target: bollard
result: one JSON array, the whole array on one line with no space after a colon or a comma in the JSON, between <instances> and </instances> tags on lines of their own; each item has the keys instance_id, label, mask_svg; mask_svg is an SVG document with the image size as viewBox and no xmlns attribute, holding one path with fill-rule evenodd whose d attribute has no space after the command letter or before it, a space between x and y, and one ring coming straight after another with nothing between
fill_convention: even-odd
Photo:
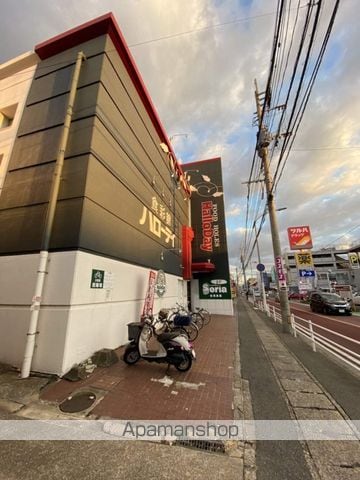
<instances>
[{"instance_id":1,"label":"bollard","mask_svg":"<svg viewBox=\"0 0 360 480\"><path fill-rule=\"evenodd\" d=\"M309 321L309 326L311 338L312 345L312 349L315 353L316 351L316 344L313 330L313 326L311 321Z\"/></svg>"},{"instance_id":2,"label":"bollard","mask_svg":"<svg viewBox=\"0 0 360 480\"><path fill-rule=\"evenodd\" d=\"M290 316L291 321L292 331L294 338L297 338L296 325L295 321L294 314L291 314L291 318Z\"/></svg>"}]
</instances>

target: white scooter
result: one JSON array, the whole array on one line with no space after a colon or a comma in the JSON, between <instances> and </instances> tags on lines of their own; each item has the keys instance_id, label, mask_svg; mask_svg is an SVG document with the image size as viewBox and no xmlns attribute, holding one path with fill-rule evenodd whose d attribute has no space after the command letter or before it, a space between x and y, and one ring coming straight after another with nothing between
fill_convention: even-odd
<instances>
[{"instance_id":1,"label":"white scooter","mask_svg":"<svg viewBox=\"0 0 360 480\"><path fill-rule=\"evenodd\" d=\"M151 317L146 317L143 322L135 322L128 324L128 335L130 342L125 349L123 360L130 365L134 364L141 359L151 362L166 363L174 365L176 369L182 372L188 371L192 367L192 362L196 357L194 349L186 336L177 331L161 333L157 332L157 323L155 319ZM150 349L150 341L155 344L156 349Z\"/></svg>"}]
</instances>

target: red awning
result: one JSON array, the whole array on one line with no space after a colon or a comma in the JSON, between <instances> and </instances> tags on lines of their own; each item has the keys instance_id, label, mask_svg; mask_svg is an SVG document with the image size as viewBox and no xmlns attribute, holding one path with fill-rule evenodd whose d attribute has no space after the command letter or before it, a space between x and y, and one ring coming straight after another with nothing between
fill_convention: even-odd
<instances>
[{"instance_id":1,"label":"red awning","mask_svg":"<svg viewBox=\"0 0 360 480\"><path fill-rule=\"evenodd\" d=\"M215 270L215 266L213 263L209 262L200 262L198 263L192 263L191 267L192 271L192 273L207 273L212 272Z\"/></svg>"}]
</instances>

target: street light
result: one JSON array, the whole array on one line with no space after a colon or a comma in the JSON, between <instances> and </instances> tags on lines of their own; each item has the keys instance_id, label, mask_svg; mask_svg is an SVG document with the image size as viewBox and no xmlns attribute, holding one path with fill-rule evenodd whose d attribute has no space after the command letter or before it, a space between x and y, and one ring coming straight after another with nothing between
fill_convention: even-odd
<instances>
[{"instance_id":1,"label":"street light","mask_svg":"<svg viewBox=\"0 0 360 480\"><path fill-rule=\"evenodd\" d=\"M255 231L255 240L257 252L258 260L258 264L261 265L260 251L259 248L258 237L259 233L256 227L256 223L261 217L265 219L265 215L269 212L265 209L264 213L260 216L255 219L253 223L253 228ZM263 275L263 271L257 270L259 271L262 296L263 304L265 312L268 312L268 307L266 297L264 281ZM287 209L287 207L281 207L278 209L275 210L277 211L282 211Z\"/></svg>"}]
</instances>

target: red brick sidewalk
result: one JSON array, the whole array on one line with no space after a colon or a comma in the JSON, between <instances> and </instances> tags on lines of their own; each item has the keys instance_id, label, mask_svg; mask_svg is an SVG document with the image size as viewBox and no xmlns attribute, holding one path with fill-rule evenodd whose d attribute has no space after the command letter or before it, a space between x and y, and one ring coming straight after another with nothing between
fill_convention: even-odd
<instances>
[{"instance_id":1,"label":"red brick sidewalk","mask_svg":"<svg viewBox=\"0 0 360 480\"><path fill-rule=\"evenodd\" d=\"M203 328L194 344L197 358L189 372L183 373L179 372L173 367L167 369L167 365L139 361L135 366L128 366L121 360L116 364L108 368L97 368L91 376L85 380L77 382L62 380L50 385L43 390L41 399L46 401L60 403L76 390L85 387L94 387L108 392L90 413L99 417L107 417L119 419L179 420L184 419L194 420L215 419L233 419L232 403L233 399L234 355L237 338L237 327L234 317L229 316L213 315L211 323ZM174 382L167 386L159 381ZM124 349L119 349L119 357Z\"/></svg>"}]
</instances>

